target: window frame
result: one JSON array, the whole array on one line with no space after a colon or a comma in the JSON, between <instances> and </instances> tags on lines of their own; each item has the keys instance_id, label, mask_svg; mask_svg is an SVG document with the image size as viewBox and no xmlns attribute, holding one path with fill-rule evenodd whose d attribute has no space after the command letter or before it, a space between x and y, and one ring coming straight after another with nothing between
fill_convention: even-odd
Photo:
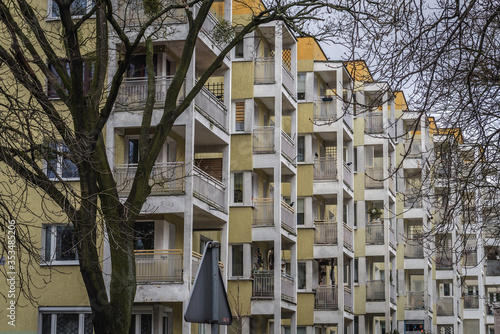
<instances>
[{"instance_id":1,"label":"window frame","mask_svg":"<svg viewBox=\"0 0 500 334\"><path fill-rule=\"evenodd\" d=\"M75 250L75 259L67 260L57 260L57 254L58 234L57 227L63 226L67 228L71 226L70 224L42 224L42 239L41 256L42 260L41 265L79 265L78 254L77 250ZM46 259L47 239L47 233L50 233L50 259ZM55 227L54 231L47 232L47 227Z\"/></svg>"},{"instance_id":2,"label":"window frame","mask_svg":"<svg viewBox=\"0 0 500 334\"><path fill-rule=\"evenodd\" d=\"M54 9L57 5L54 0L48 0L46 21L57 21L61 19L59 14L58 16L54 15ZM72 19L77 19L81 18L89 12L89 11L92 7L93 1L89 0L79 0L83 3L84 2L86 3L85 12L86 13L76 15L72 15Z\"/></svg>"},{"instance_id":3,"label":"window frame","mask_svg":"<svg viewBox=\"0 0 500 334\"><path fill-rule=\"evenodd\" d=\"M43 168L45 173L50 180L55 181L60 181L58 180L67 181L80 181L79 174L76 176L64 177L63 174L64 169L63 168L65 161L68 161L75 166L77 172L78 174L78 169L76 165L68 158L64 158L62 154L64 149L68 147L64 143L60 142L53 142L48 144L50 148L58 152L57 153L55 158L56 162L54 166L52 166L55 170L51 169L50 172L55 174L52 177L49 173L49 162L46 160L44 160Z\"/></svg>"},{"instance_id":4,"label":"window frame","mask_svg":"<svg viewBox=\"0 0 500 334\"><path fill-rule=\"evenodd\" d=\"M244 276L244 250L244 245L242 244L232 244L231 247L231 277L234 278L243 278ZM234 253L235 255L235 247L241 248L241 270L242 272L236 275L235 276L234 270L234 266L235 258Z\"/></svg>"},{"instance_id":5,"label":"window frame","mask_svg":"<svg viewBox=\"0 0 500 334\"><path fill-rule=\"evenodd\" d=\"M57 314L78 314L79 316L78 334L85 334L84 328L85 322L85 315L91 315L91 311L90 307L40 307L38 313L38 325L37 334L42 334L43 326L43 315L51 315L51 323L50 334L57 334Z\"/></svg>"}]
</instances>

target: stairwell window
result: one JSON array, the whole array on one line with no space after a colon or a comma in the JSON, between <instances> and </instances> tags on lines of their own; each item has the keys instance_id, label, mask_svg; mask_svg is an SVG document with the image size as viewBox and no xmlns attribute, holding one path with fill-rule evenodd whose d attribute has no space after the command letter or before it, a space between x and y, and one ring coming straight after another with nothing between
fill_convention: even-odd
<instances>
[{"instance_id":1,"label":"stairwell window","mask_svg":"<svg viewBox=\"0 0 500 334\"><path fill-rule=\"evenodd\" d=\"M305 82L306 80L306 74L304 73L298 73L297 76L297 99L300 100L305 100L306 86Z\"/></svg>"},{"instance_id":2,"label":"stairwell window","mask_svg":"<svg viewBox=\"0 0 500 334\"><path fill-rule=\"evenodd\" d=\"M63 225L57 224L51 224L49 225L44 225L42 229L42 256L44 261L53 265L61 264L66 265L74 265L78 264L77 245L73 226L68 224Z\"/></svg>"},{"instance_id":3,"label":"stairwell window","mask_svg":"<svg viewBox=\"0 0 500 334\"><path fill-rule=\"evenodd\" d=\"M59 178L70 181L79 179L78 168L71 159L71 153L67 147L64 143L49 143L49 159L45 161L45 168L46 174L48 178L54 180L58 180Z\"/></svg>"},{"instance_id":4,"label":"stairwell window","mask_svg":"<svg viewBox=\"0 0 500 334\"><path fill-rule=\"evenodd\" d=\"M243 173L234 173L234 178L233 185L234 183L233 202L236 203L243 203Z\"/></svg>"},{"instance_id":5,"label":"stairwell window","mask_svg":"<svg viewBox=\"0 0 500 334\"><path fill-rule=\"evenodd\" d=\"M235 131L245 131L245 102L243 101L241 102L236 102L235 105Z\"/></svg>"},{"instance_id":6,"label":"stairwell window","mask_svg":"<svg viewBox=\"0 0 500 334\"><path fill-rule=\"evenodd\" d=\"M297 162L304 162L305 160L305 136L298 136L297 145Z\"/></svg>"},{"instance_id":7,"label":"stairwell window","mask_svg":"<svg viewBox=\"0 0 500 334\"><path fill-rule=\"evenodd\" d=\"M232 245L232 250L231 273L233 277L239 277L243 276L243 245Z\"/></svg>"},{"instance_id":8,"label":"stairwell window","mask_svg":"<svg viewBox=\"0 0 500 334\"><path fill-rule=\"evenodd\" d=\"M304 198L297 198L297 225L299 225L303 226L305 222L304 216L305 218L304 211Z\"/></svg>"}]
</instances>

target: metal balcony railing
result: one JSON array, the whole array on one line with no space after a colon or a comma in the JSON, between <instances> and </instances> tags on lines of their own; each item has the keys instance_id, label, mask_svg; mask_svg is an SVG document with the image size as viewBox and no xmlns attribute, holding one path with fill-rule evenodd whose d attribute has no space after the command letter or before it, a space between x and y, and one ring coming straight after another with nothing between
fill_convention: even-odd
<instances>
[{"instance_id":1,"label":"metal balcony railing","mask_svg":"<svg viewBox=\"0 0 500 334\"><path fill-rule=\"evenodd\" d=\"M365 187L368 189L380 189L384 187L384 181L383 183L384 175L383 170L381 169L375 169L371 167L365 167Z\"/></svg>"},{"instance_id":2,"label":"metal balcony railing","mask_svg":"<svg viewBox=\"0 0 500 334\"><path fill-rule=\"evenodd\" d=\"M338 309L338 293L336 285L321 285L316 288L315 297L315 309L320 310L334 310Z\"/></svg>"},{"instance_id":3,"label":"metal balcony railing","mask_svg":"<svg viewBox=\"0 0 500 334\"><path fill-rule=\"evenodd\" d=\"M119 89L117 98L115 104L115 108L128 110L133 109L139 109L144 108L148 94L148 85L147 78L142 77L132 78L124 78L122 84ZM155 79L155 108L161 108L164 104L168 88L169 88L173 78L173 76L157 76ZM179 101L185 99L185 85L184 83L177 99Z\"/></svg>"},{"instance_id":4,"label":"metal balcony railing","mask_svg":"<svg viewBox=\"0 0 500 334\"><path fill-rule=\"evenodd\" d=\"M343 240L343 246L352 251L353 249L353 232L352 228L345 223L343 225L343 233L344 231Z\"/></svg>"},{"instance_id":5,"label":"metal balcony railing","mask_svg":"<svg viewBox=\"0 0 500 334\"><path fill-rule=\"evenodd\" d=\"M437 314L439 316L451 316L454 314L453 307L453 297L441 297L443 298L438 298L436 302Z\"/></svg>"},{"instance_id":6,"label":"metal balcony railing","mask_svg":"<svg viewBox=\"0 0 500 334\"><path fill-rule=\"evenodd\" d=\"M337 162L336 158L332 157L319 157L314 159L314 180L337 180Z\"/></svg>"},{"instance_id":7,"label":"metal balcony railing","mask_svg":"<svg viewBox=\"0 0 500 334\"><path fill-rule=\"evenodd\" d=\"M226 209L225 204L225 194L226 188L224 184L214 177L196 166L193 166L193 190L194 196L214 207L223 211Z\"/></svg>"},{"instance_id":8,"label":"metal balcony railing","mask_svg":"<svg viewBox=\"0 0 500 334\"><path fill-rule=\"evenodd\" d=\"M152 186L151 194L156 195L171 195L182 194L184 190L185 172L183 163L171 162L173 163L159 163L154 165L150 176L149 185ZM120 194L125 194L130 192L137 168L137 164L122 164L120 165L116 165L114 172L118 190Z\"/></svg>"},{"instance_id":9,"label":"metal balcony railing","mask_svg":"<svg viewBox=\"0 0 500 334\"><path fill-rule=\"evenodd\" d=\"M405 253L405 257L408 258L423 258L424 256L424 252L423 245L421 245L415 244L413 240L409 242L413 242L413 244L406 244Z\"/></svg>"},{"instance_id":10,"label":"metal balcony railing","mask_svg":"<svg viewBox=\"0 0 500 334\"><path fill-rule=\"evenodd\" d=\"M253 200L254 208L253 226L274 226L274 198L257 198Z\"/></svg>"},{"instance_id":11,"label":"metal balcony railing","mask_svg":"<svg viewBox=\"0 0 500 334\"><path fill-rule=\"evenodd\" d=\"M275 153L274 126L262 126L260 127L255 127L253 131L253 154L270 153Z\"/></svg>"},{"instance_id":12,"label":"metal balcony railing","mask_svg":"<svg viewBox=\"0 0 500 334\"><path fill-rule=\"evenodd\" d=\"M435 262L436 260L436 269L441 270L449 270L453 268L453 257L452 250L450 249L444 249L439 252L436 255Z\"/></svg>"},{"instance_id":13,"label":"metal balcony railing","mask_svg":"<svg viewBox=\"0 0 500 334\"><path fill-rule=\"evenodd\" d=\"M314 240L315 244L333 245L337 245L337 226L336 222L332 221L327 221L323 222L315 222L315 238Z\"/></svg>"},{"instance_id":14,"label":"metal balcony railing","mask_svg":"<svg viewBox=\"0 0 500 334\"><path fill-rule=\"evenodd\" d=\"M464 298L464 308L467 309L475 309L479 308L479 296L477 295L465 295Z\"/></svg>"},{"instance_id":15,"label":"metal balcony railing","mask_svg":"<svg viewBox=\"0 0 500 334\"><path fill-rule=\"evenodd\" d=\"M296 158L295 160L296 155L295 150L295 144L291 137L285 132L282 129L281 134L281 152L283 156L287 159L294 165L296 164Z\"/></svg>"},{"instance_id":16,"label":"metal balcony railing","mask_svg":"<svg viewBox=\"0 0 500 334\"><path fill-rule=\"evenodd\" d=\"M286 63L282 63L282 81L283 85L285 88L292 96L295 100L295 80L291 72L285 64Z\"/></svg>"},{"instance_id":17,"label":"metal balcony railing","mask_svg":"<svg viewBox=\"0 0 500 334\"><path fill-rule=\"evenodd\" d=\"M354 311L353 310L353 298L352 289L346 286L344 288L344 310L350 312Z\"/></svg>"},{"instance_id":18,"label":"metal balcony railing","mask_svg":"<svg viewBox=\"0 0 500 334\"><path fill-rule=\"evenodd\" d=\"M344 161L343 162L343 180L346 185L352 190L353 190L353 175L351 166L349 165Z\"/></svg>"},{"instance_id":19,"label":"metal balcony railing","mask_svg":"<svg viewBox=\"0 0 500 334\"><path fill-rule=\"evenodd\" d=\"M316 98L314 102L314 112L313 116L315 121L332 121L337 119L337 100L332 98L320 98Z\"/></svg>"},{"instance_id":20,"label":"metal balcony railing","mask_svg":"<svg viewBox=\"0 0 500 334\"><path fill-rule=\"evenodd\" d=\"M369 301L381 301L385 300L385 282L382 280L369 280L371 281L367 281L366 294L366 299Z\"/></svg>"},{"instance_id":21,"label":"metal balcony railing","mask_svg":"<svg viewBox=\"0 0 500 334\"><path fill-rule=\"evenodd\" d=\"M195 100L195 104L198 110L208 118L212 120L226 131L228 127L227 107L206 87L202 87L201 91L196 95Z\"/></svg>"},{"instance_id":22,"label":"metal balcony railing","mask_svg":"<svg viewBox=\"0 0 500 334\"><path fill-rule=\"evenodd\" d=\"M285 273L281 273L281 297L282 299L290 302L294 302L294 278L291 276Z\"/></svg>"},{"instance_id":23,"label":"metal balcony railing","mask_svg":"<svg viewBox=\"0 0 500 334\"><path fill-rule=\"evenodd\" d=\"M384 244L384 224L382 223L371 223L366 226L366 244Z\"/></svg>"},{"instance_id":24,"label":"metal balcony railing","mask_svg":"<svg viewBox=\"0 0 500 334\"><path fill-rule=\"evenodd\" d=\"M255 79L254 77L255 84L266 84L275 83L275 59L272 57L265 57L261 58L256 58L255 61Z\"/></svg>"},{"instance_id":25,"label":"metal balcony railing","mask_svg":"<svg viewBox=\"0 0 500 334\"><path fill-rule=\"evenodd\" d=\"M274 298L274 276L273 271L253 271L253 282L252 297L257 298Z\"/></svg>"},{"instance_id":26,"label":"metal balcony railing","mask_svg":"<svg viewBox=\"0 0 500 334\"><path fill-rule=\"evenodd\" d=\"M370 134L380 134L384 133L383 117L383 113L367 113L365 116L365 133Z\"/></svg>"},{"instance_id":27,"label":"metal balcony railing","mask_svg":"<svg viewBox=\"0 0 500 334\"><path fill-rule=\"evenodd\" d=\"M487 260L486 263L486 275L489 276L500 276L500 261L498 260Z\"/></svg>"},{"instance_id":28,"label":"metal balcony railing","mask_svg":"<svg viewBox=\"0 0 500 334\"><path fill-rule=\"evenodd\" d=\"M138 250L134 251L135 255L136 271L136 279L138 283L159 282L182 282L183 264L183 259L182 250L178 249L170 249L168 250Z\"/></svg>"},{"instance_id":29,"label":"metal balcony railing","mask_svg":"<svg viewBox=\"0 0 500 334\"><path fill-rule=\"evenodd\" d=\"M408 309L414 310L423 309L425 308L425 303L424 299L425 293L424 291L407 291L406 294L406 301L405 308Z\"/></svg>"},{"instance_id":30,"label":"metal balcony railing","mask_svg":"<svg viewBox=\"0 0 500 334\"><path fill-rule=\"evenodd\" d=\"M293 208L283 201L281 203L281 224L282 228L283 228L289 232L294 233L295 233L295 226L294 219L295 213Z\"/></svg>"}]
</instances>

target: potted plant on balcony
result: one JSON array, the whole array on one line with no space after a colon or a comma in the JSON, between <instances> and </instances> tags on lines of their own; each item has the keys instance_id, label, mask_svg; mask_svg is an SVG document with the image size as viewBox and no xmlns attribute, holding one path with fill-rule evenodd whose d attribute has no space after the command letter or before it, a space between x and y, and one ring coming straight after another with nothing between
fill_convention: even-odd
<instances>
[{"instance_id":1,"label":"potted plant on balcony","mask_svg":"<svg viewBox=\"0 0 500 334\"><path fill-rule=\"evenodd\" d=\"M370 221L373 222L378 222L382 221L379 219L381 218L383 213L381 209L376 207L373 207L373 206L367 210L367 212L369 215Z\"/></svg>"},{"instance_id":2,"label":"potted plant on balcony","mask_svg":"<svg viewBox=\"0 0 500 334\"><path fill-rule=\"evenodd\" d=\"M324 95L326 96L322 97L322 101L325 102L329 102L333 101L333 97L330 95Z\"/></svg>"}]
</instances>

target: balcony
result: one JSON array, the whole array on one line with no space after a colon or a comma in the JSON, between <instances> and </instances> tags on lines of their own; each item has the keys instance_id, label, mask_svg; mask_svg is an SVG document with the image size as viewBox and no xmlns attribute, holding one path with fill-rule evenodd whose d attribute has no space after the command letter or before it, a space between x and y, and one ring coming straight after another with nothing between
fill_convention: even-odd
<instances>
[{"instance_id":1,"label":"balcony","mask_svg":"<svg viewBox=\"0 0 500 334\"><path fill-rule=\"evenodd\" d=\"M337 165L336 167L337 162L336 158L332 157L318 157L314 159L314 180L324 181L327 180L332 181L337 180Z\"/></svg>"},{"instance_id":2,"label":"balcony","mask_svg":"<svg viewBox=\"0 0 500 334\"><path fill-rule=\"evenodd\" d=\"M316 288L315 297L315 310L338 310L338 296L337 287L334 285L321 285Z\"/></svg>"},{"instance_id":3,"label":"balcony","mask_svg":"<svg viewBox=\"0 0 500 334\"><path fill-rule=\"evenodd\" d=\"M424 299L425 293L424 291L407 291L406 294L406 299L405 308L409 310L420 310L425 308L425 303Z\"/></svg>"},{"instance_id":4,"label":"balcony","mask_svg":"<svg viewBox=\"0 0 500 334\"><path fill-rule=\"evenodd\" d=\"M257 198L253 200L254 208L253 227L269 226L274 226L274 198Z\"/></svg>"},{"instance_id":5,"label":"balcony","mask_svg":"<svg viewBox=\"0 0 500 334\"><path fill-rule=\"evenodd\" d=\"M291 137L285 132L281 129L281 151L282 155L294 165L296 165L296 161L295 144Z\"/></svg>"},{"instance_id":6,"label":"balcony","mask_svg":"<svg viewBox=\"0 0 500 334\"><path fill-rule=\"evenodd\" d=\"M353 298L352 289L346 286L344 288L344 310L350 312L354 311L353 310Z\"/></svg>"},{"instance_id":7,"label":"balcony","mask_svg":"<svg viewBox=\"0 0 500 334\"><path fill-rule=\"evenodd\" d=\"M146 13L144 7L144 2L136 0L128 0L130 1L118 2L119 6L119 10L122 14L118 17L127 18L127 26L139 25L144 23L152 17ZM169 12L160 18L161 24L185 23L187 20L184 9L180 7L179 9L175 9ZM174 2L167 0L159 1L159 5L163 8Z\"/></svg>"},{"instance_id":8,"label":"balcony","mask_svg":"<svg viewBox=\"0 0 500 334\"><path fill-rule=\"evenodd\" d=\"M365 167L365 187L368 189L382 189L384 186L384 174L382 169L375 169L372 167Z\"/></svg>"},{"instance_id":9,"label":"balcony","mask_svg":"<svg viewBox=\"0 0 500 334\"><path fill-rule=\"evenodd\" d=\"M154 164L149 182L152 195L178 195L184 193L184 180L185 172L183 163L171 162L173 163L168 163ZM127 194L130 192L137 168L137 164L123 164L121 165L116 165L114 172L118 190L120 195Z\"/></svg>"},{"instance_id":10,"label":"balcony","mask_svg":"<svg viewBox=\"0 0 500 334\"><path fill-rule=\"evenodd\" d=\"M135 251L136 275L136 279L138 283L163 282L183 282L182 272L183 274L183 259L182 250L178 249L173 249L171 250L139 250Z\"/></svg>"},{"instance_id":11,"label":"balcony","mask_svg":"<svg viewBox=\"0 0 500 334\"><path fill-rule=\"evenodd\" d=\"M406 244L405 253L405 257L408 258L416 258L420 259L424 258L424 250L423 245L416 244L414 242L416 241L412 241L414 244Z\"/></svg>"},{"instance_id":12,"label":"balcony","mask_svg":"<svg viewBox=\"0 0 500 334\"><path fill-rule=\"evenodd\" d=\"M437 314L439 316L453 316L454 312L453 311L453 297L441 297L443 298L438 298L436 302Z\"/></svg>"},{"instance_id":13,"label":"balcony","mask_svg":"<svg viewBox=\"0 0 500 334\"><path fill-rule=\"evenodd\" d=\"M464 298L464 308L467 309L478 309L479 307L479 296L477 295L466 295L462 298Z\"/></svg>"},{"instance_id":14,"label":"balcony","mask_svg":"<svg viewBox=\"0 0 500 334\"><path fill-rule=\"evenodd\" d=\"M343 240L343 246L352 251L353 249L353 232L352 228L345 223L343 225L343 233L344 231Z\"/></svg>"},{"instance_id":15,"label":"balcony","mask_svg":"<svg viewBox=\"0 0 500 334\"><path fill-rule=\"evenodd\" d=\"M366 244L375 245L380 244L384 244L384 223L371 223L366 226Z\"/></svg>"},{"instance_id":16,"label":"balcony","mask_svg":"<svg viewBox=\"0 0 500 334\"><path fill-rule=\"evenodd\" d=\"M404 206L406 209L415 208L422 208L422 197L418 189L407 189L405 190L404 201Z\"/></svg>"},{"instance_id":17,"label":"balcony","mask_svg":"<svg viewBox=\"0 0 500 334\"><path fill-rule=\"evenodd\" d=\"M274 153L275 151L274 128L274 126L262 126L258 127L255 127L253 131L253 154L267 154Z\"/></svg>"},{"instance_id":18,"label":"balcony","mask_svg":"<svg viewBox=\"0 0 500 334\"><path fill-rule=\"evenodd\" d=\"M478 263L477 258L477 252L465 251L463 254L463 265L468 267L472 267L477 266Z\"/></svg>"},{"instance_id":19,"label":"balcony","mask_svg":"<svg viewBox=\"0 0 500 334\"><path fill-rule=\"evenodd\" d=\"M406 140L404 144L405 154L406 154L406 158L415 159L419 159L422 157L421 146L421 140L418 140L414 139L413 141L409 140Z\"/></svg>"},{"instance_id":20,"label":"balcony","mask_svg":"<svg viewBox=\"0 0 500 334\"><path fill-rule=\"evenodd\" d=\"M195 100L195 104L198 111L218 125L224 130L227 131L228 129L228 122L227 109L223 102L218 98L206 87L202 87L201 91L196 95Z\"/></svg>"},{"instance_id":21,"label":"balcony","mask_svg":"<svg viewBox=\"0 0 500 334\"><path fill-rule=\"evenodd\" d=\"M282 63L282 81L283 85L285 88L292 96L295 100L295 80L291 72L291 71L285 63Z\"/></svg>"},{"instance_id":22,"label":"balcony","mask_svg":"<svg viewBox=\"0 0 500 334\"><path fill-rule=\"evenodd\" d=\"M294 218L295 214L293 208L283 201L281 203L281 227L291 233L295 233L295 227Z\"/></svg>"},{"instance_id":23,"label":"balcony","mask_svg":"<svg viewBox=\"0 0 500 334\"><path fill-rule=\"evenodd\" d=\"M258 271L254 271L253 276L253 282L252 297L258 299L270 299L274 298L274 275L273 271L268 271L260 270ZM281 275L281 283L282 287L281 294L281 299L292 302L294 301L294 278L287 274L283 273Z\"/></svg>"},{"instance_id":24,"label":"balcony","mask_svg":"<svg viewBox=\"0 0 500 334\"><path fill-rule=\"evenodd\" d=\"M133 78L124 78L121 86L120 86L115 104L115 108L119 110L139 110L144 108L145 106L148 93L148 83L146 77L135 77ZM165 102L167 91L172 81L173 76L157 76L155 79L155 108L162 108ZM179 101L185 99L185 85L183 85L177 99Z\"/></svg>"},{"instance_id":25,"label":"balcony","mask_svg":"<svg viewBox=\"0 0 500 334\"><path fill-rule=\"evenodd\" d=\"M264 57L260 58L255 58L255 73L254 84L271 84L275 83L275 59L272 57Z\"/></svg>"},{"instance_id":26,"label":"balcony","mask_svg":"<svg viewBox=\"0 0 500 334\"><path fill-rule=\"evenodd\" d=\"M317 98L314 103L314 116L313 114L314 121L323 122L327 121L331 122L337 120L337 100L332 98L331 99L324 97L326 98Z\"/></svg>"},{"instance_id":27,"label":"balcony","mask_svg":"<svg viewBox=\"0 0 500 334\"><path fill-rule=\"evenodd\" d=\"M322 245L337 245L337 226L336 222L332 221L326 221L324 222L315 222L315 236L314 243Z\"/></svg>"},{"instance_id":28,"label":"balcony","mask_svg":"<svg viewBox=\"0 0 500 334\"><path fill-rule=\"evenodd\" d=\"M486 263L486 275L489 276L500 276L500 261L498 260L487 260Z\"/></svg>"},{"instance_id":29,"label":"balcony","mask_svg":"<svg viewBox=\"0 0 500 334\"><path fill-rule=\"evenodd\" d=\"M384 132L383 115L382 113L369 113L365 114L365 133L368 134L383 134Z\"/></svg>"},{"instance_id":30,"label":"balcony","mask_svg":"<svg viewBox=\"0 0 500 334\"><path fill-rule=\"evenodd\" d=\"M385 301L385 282L382 280L369 280L371 281L367 281L366 293L366 297L367 301Z\"/></svg>"},{"instance_id":31,"label":"balcony","mask_svg":"<svg viewBox=\"0 0 500 334\"><path fill-rule=\"evenodd\" d=\"M344 161L343 162L343 180L346 185L352 190L354 189L353 186L353 175L351 167L351 165L350 165Z\"/></svg>"},{"instance_id":32,"label":"balcony","mask_svg":"<svg viewBox=\"0 0 500 334\"><path fill-rule=\"evenodd\" d=\"M450 249L446 249L437 253L436 256L435 260L436 264L436 269L439 270L451 270L453 267L453 257L452 250Z\"/></svg>"},{"instance_id":33,"label":"balcony","mask_svg":"<svg viewBox=\"0 0 500 334\"><path fill-rule=\"evenodd\" d=\"M194 196L212 206L224 212L226 208L225 203L225 185L217 179L211 175L205 172L196 166L193 166L193 192Z\"/></svg>"}]
</instances>

